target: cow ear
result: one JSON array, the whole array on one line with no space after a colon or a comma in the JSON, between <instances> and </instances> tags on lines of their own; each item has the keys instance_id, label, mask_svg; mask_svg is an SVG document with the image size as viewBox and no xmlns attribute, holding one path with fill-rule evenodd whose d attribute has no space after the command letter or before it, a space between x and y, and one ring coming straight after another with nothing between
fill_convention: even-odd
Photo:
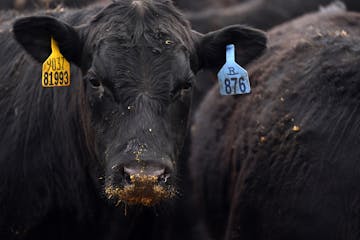
<instances>
[{"instance_id":1,"label":"cow ear","mask_svg":"<svg viewBox=\"0 0 360 240\"><path fill-rule=\"evenodd\" d=\"M33 58L42 63L48 58L51 53L51 36L58 43L60 51L67 60L79 65L81 54L81 49L82 49L79 36L75 29L67 24L52 17L44 16L34 16L32 17L27 17L19 19L14 23L13 30L16 39Z\"/></svg>"},{"instance_id":2,"label":"cow ear","mask_svg":"<svg viewBox=\"0 0 360 240\"><path fill-rule=\"evenodd\" d=\"M229 44L234 44L236 53L236 62L241 65L245 65L260 55L266 48L267 39L265 33L259 30L239 25L234 25L203 35L195 32L196 59L192 58L192 63L196 64L192 68L196 71L202 69L217 71L226 63L226 46Z\"/></svg>"}]
</instances>

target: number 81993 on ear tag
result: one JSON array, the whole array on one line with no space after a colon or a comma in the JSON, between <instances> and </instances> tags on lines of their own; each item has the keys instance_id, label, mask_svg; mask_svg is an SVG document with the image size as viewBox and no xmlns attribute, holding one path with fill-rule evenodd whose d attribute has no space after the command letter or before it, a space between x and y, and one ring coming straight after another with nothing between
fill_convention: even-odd
<instances>
[{"instance_id":1,"label":"number 81993 on ear tag","mask_svg":"<svg viewBox=\"0 0 360 240\"><path fill-rule=\"evenodd\" d=\"M220 95L233 95L246 94L251 92L250 84L248 75L247 71L235 62L235 46L232 44L226 46L226 62L225 64L218 73L218 77L220 89Z\"/></svg>"},{"instance_id":2,"label":"number 81993 on ear tag","mask_svg":"<svg viewBox=\"0 0 360 240\"><path fill-rule=\"evenodd\" d=\"M58 46L57 42L51 37L51 48L52 52L48 59L43 63L42 70L42 86L46 88L57 87L63 87L70 86L70 64L61 53Z\"/></svg>"}]
</instances>

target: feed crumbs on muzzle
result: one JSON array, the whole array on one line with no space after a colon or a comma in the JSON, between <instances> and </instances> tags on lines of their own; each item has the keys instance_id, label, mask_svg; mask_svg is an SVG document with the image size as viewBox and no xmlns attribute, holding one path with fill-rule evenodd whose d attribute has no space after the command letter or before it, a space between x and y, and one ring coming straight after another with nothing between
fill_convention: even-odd
<instances>
[{"instance_id":1,"label":"feed crumbs on muzzle","mask_svg":"<svg viewBox=\"0 0 360 240\"><path fill-rule=\"evenodd\" d=\"M108 186L105 188L105 192L108 199L112 199L116 200L118 205L122 202L130 205L134 205L153 206L159 203L164 200L173 198L176 194L175 188L171 187L164 187L158 184L158 177L154 176L136 175L130 176L131 184L122 188L118 187Z\"/></svg>"}]
</instances>

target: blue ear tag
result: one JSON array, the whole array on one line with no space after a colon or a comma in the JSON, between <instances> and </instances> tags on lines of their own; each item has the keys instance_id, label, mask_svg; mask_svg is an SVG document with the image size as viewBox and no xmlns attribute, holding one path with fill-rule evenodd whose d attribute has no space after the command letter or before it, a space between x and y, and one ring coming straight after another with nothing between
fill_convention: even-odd
<instances>
[{"instance_id":1,"label":"blue ear tag","mask_svg":"<svg viewBox=\"0 0 360 240\"><path fill-rule=\"evenodd\" d=\"M248 75L247 71L235 62L235 46L232 44L226 46L226 62L225 64L218 73L218 77L220 89L220 95L233 95L246 94L251 92L250 84Z\"/></svg>"}]
</instances>

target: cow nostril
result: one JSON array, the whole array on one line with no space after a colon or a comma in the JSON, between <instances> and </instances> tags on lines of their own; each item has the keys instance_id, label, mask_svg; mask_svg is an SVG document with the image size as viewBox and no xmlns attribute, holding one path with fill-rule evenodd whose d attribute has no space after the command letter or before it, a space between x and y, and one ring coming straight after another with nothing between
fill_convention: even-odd
<instances>
[{"instance_id":1,"label":"cow nostril","mask_svg":"<svg viewBox=\"0 0 360 240\"><path fill-rule=\"evenodd\" d=\"M171 171L172 170L160 164L149 163L141 165L139 164L133 163L123 167L123 185L132 185L150 184L155 184L166 185L170 184Z\"/></svg>"}]
</instances>

